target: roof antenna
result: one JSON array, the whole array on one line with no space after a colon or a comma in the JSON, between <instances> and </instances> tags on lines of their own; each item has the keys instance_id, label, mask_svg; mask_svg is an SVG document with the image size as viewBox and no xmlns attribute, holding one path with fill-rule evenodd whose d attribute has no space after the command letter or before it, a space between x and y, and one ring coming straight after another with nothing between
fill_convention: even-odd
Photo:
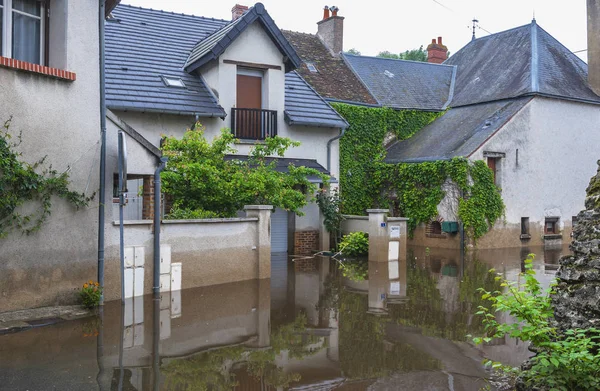
<instances>
[{"instance_id":1,"label":"roof antenna","mask_svg":"<svg viewBox=\"0 0 600 391\"><path fill-rule=\"evenodd\" d=\"M532 23L536 23L535 13L535 9L533 9L533 14Z\"/></svg>"},{"instance_id":2,"label":"roof antenna","mask_svg":"<svg viewBox=\"0 0 600 391\"><path fill-rule=\"evenodd\" d=\"M475 32L477 25L480 22L475 18L473 18L472 23L473 21L472 30L472 41L476 39Z\"/></svg>"}]
</instances>

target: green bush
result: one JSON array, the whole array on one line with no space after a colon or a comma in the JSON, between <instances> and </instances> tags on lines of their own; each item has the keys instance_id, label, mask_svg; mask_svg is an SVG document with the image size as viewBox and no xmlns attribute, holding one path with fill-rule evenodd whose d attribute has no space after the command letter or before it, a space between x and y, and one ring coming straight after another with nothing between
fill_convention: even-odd
<instances>
[{"instance_id":1,"label":"green bush","mask_svg":"<svg viewBox=\"0 0 600 391\"><path fill-rule=\"evenodd\" d=\"M505 292L497 291L491 292L479 287L483 299L491 302L491 310L480 305L478 314L483 316L483 322L486 332L486 336L473 338L476 344L488 343L494 338L502 338L506 335L523 341L530 342L536 354L523 369L509 368L500 363L488 361L488 365L520 377L528 388L536 387L542 390L560 391L583 390L600 390L600 330L594 328L569 330L562 334L552 325L553 313L550 297L552 288L544 290L535 276L533 261L534 255L530 254L525 261L525 271L519 275L524 281L511 282L500 276L495 277L505 289ZM508 312L516 319L515 323L499 323L494 314L498 312Z\"/></svg>"},{"instance_id":2,"label":"green bush","mask_svg":"<svg viewBox=\"0 0 600 391\"><path fill-rule=\"evenodd\" d=\"M339 251L341 251L343 255L350 257L354 257L368 254L369 246L368 235L364 232L353 232L347 235L344 235L341 242L339 246Z\"/></svg>"},{"instance_id":3,"label":"green bush","mask_svg":"<svg viewBox=\"0 0 600 391\"><path fill-rule=\"evenodd\" d=\"M346 260L339 263L339 268L343 276L348 278L353 281L364 281L368 276L368 261L364 260Z\"/></svg>"}]
</instances>

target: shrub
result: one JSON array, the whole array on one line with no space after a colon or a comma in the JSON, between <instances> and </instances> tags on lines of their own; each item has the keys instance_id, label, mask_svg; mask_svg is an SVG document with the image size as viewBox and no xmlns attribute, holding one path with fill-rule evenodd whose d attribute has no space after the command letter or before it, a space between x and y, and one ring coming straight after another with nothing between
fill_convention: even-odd
<instances>
[{"instance_id":1,"label":"shrub","mask_svg":"<svg viewBox=\"0 0 600 391\"><path fill-rule=\"evenodd\" d=\"M353 281L364 281L368 276L368 261L364 260L347 260L339 263L339 268L343 276L348 278Z\"/></svg>"},{"instance_id":2,"label":"shrub","mask_svg":"<svg viewBox=\"0 0 600 391\"><path fill-rule=\"evenodd\" d=\"M492 292L479 288L483 299L491 303L491 310L480 305L478 314L484 317L483 322L486 332L486 336L473 338L476 344L489 342L494 338L502 338L506 335L523 341L530 342L536 354L522 370L506 367L500 363L487 361L486 364L509 373L518 375L527 388L537 387L542 390L600 390L600 330L594 328L570 330L560 334L552 324L553 313L550 297L552 288L544 290L535 276L533 265L534 254L530 254L525 261L525 271L518 276L524 281L511 282L500 276L495 277L505 289L505 292L496 291ZM495 312L509 312L516 320L515 324L499 323L496 319Z\"/></svg>"},{"instance_id":3,"label":"shrub","mask_svg":"<svg viewBox=\"0 0 600 391\"><path fill-rule=\"evenodd\" d=\"M92 309L99 305L102 294L102 287L100 287L98 282L90 281L84 283L80 292L80 296L82 303L85 308Z\"/></svg>"},{"instance_id":4,"label":"shrub","mask_svg":"<svg viewBox=\"0 0 600 391\"><path fill-rule=\"evenodd\" d=\"M364 232L353 232L347 235L344 235L341 242L339 246L339 251L341 251L343 255L351 257L359 256L368 254L369 246L368 235Z\"/></svg>"}]
</instances>

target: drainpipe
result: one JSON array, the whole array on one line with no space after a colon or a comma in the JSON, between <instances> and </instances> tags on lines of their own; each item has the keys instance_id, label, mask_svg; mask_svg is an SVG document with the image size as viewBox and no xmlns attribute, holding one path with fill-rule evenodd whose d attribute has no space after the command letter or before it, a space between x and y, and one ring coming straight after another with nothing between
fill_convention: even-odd
<instances>
[{"instance_id":1,"label":"drainpipe","mask_svg":"<svg viewBox=\"0 0 600 391\"><path fill-rule=\"evenodd\" d=\"M331 174L331 145L334 141L339 139L344 136L346 129L347 128L342 128L339 135L331 139L327 142L327 169Z\"/></svg>"},{"instance_id":2,"label":"drainpipe","mask_svg":"<svg viewBox=\"0 0 600 391\"><path fill-rule=\"evenodd\" d=\"M161 218L160 214L161 208L161 181L160 174L164 169L168 159L164 156L160 158L160 163L155 172L154 177L154 253L153 276L153 293L157 295L160 291L160 224Z\"/></svg>"},{"instance_id":3,"label":"drainpipe","mask_svg":"<svg viewBox=\"0 0 600 391\"><path fill-rule=\"evenodd\" d=\"M98 230L98 274L97 279L99 284L102 289L104 288L104 265L105 257L104 253L105 241L105 205L106 155L106 116L105 93L105 36L104 32L105 28L105 0L100 0L99 13L99 48L100 94L100 112L101 134L99 193L99 207ZM104 294L102 294L100 301L100 305L104 305Z\"/></svg>"}]
</instances>

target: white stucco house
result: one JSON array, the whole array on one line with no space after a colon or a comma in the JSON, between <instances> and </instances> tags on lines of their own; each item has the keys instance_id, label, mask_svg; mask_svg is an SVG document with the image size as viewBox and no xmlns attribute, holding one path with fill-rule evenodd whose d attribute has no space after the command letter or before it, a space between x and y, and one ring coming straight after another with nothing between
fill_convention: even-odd
<instances>
[{"instance_id":1,"label":"white stucco house","mask_svg":"<svg viewBox=\"0 0 600 391\"><path fill-rule=\"evenodd\" d=\"M588 83L588 68L586 64L532 20L530 24L473 40L441 65L454 67L448 111L408 140L397 142L388 149L386 163L446 160L459 156L474 160L484 160L493 171L506 207L505 219L496 223L493 229L478 241L478 248L565 245L569 243L574 218L584 206L585 188L595 171L600 141L600 98ZM458 221L456 204L446 198L438 207L439 217L426 227L420 227L415 234L414 243L428 246L457 248L460 243L459 235L441 232L439 221ZM590 68L590 73L600 71Z\"/></svg>"},{"instance_id":2,"label":"white stucco house","mask_svg":"<svg viewBox=\"0 0 600 391\"><path fill-rule=\"evenodd\" d=\"M301 146L289 149L284 158L277 159L278 168L285 171L290 163L315 168L330 175L334 184L339 176L339 145L337 140L348 123L294 70L303 63L260 2L253 7L235 6L232 11L232 20L223 20L120 5L115 8L106 24L106 56L109 150L107 188L113 188L113 173L117 172L116 153L116 136L118 130L128 129L128 171L130 181L126 219L140 222L152 217L150 188L163 135L179 137L197 121L206 127L205 134L209 141L224 128L229 128L239 140L237 156L243 159L251 146L269 136L278 135L302 142ZM277 209L272 216L272 251L291 254L319 248L320 217L317 205L311 202L303 211L303 217ZM111 221L117 219L117 203L113 213Z\"/></svg>"}]
</instances>

